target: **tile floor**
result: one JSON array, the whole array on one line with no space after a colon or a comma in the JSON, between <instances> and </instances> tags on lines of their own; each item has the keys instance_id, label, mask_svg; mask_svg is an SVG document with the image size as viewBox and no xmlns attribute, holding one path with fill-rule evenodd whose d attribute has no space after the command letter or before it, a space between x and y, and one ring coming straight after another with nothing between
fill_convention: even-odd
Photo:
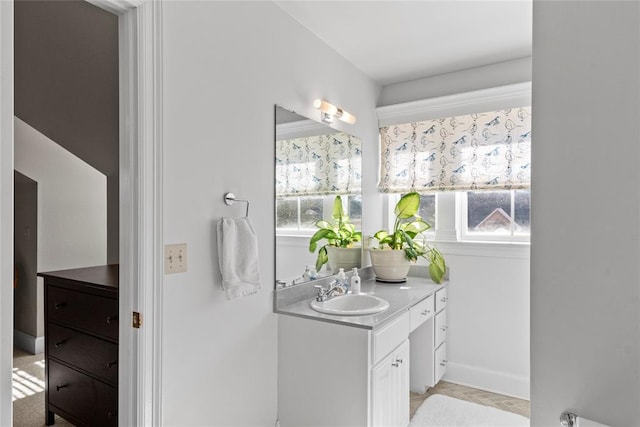
<instances>
[{"instance_id":1,"label":"tile floor","mask_svg":"<svg viewBox=\"0 0 640 427\"><path fill-rule=\"evenodd\" d=\"M529 417L530 406L528 401L473 388L441 381L434 387L423 394L411 393L410 400L411 418L423 402L423 401L433 394L440 394L472 402L486 406L491 406L506 411Z\"/></svg>"}]
</instances>

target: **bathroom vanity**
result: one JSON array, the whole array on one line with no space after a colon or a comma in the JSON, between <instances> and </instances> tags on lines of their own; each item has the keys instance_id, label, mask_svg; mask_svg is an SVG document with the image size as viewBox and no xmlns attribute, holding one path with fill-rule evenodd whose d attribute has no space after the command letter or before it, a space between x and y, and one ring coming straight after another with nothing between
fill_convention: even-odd
<instances>
[{"instance_id":1,"label":"bathroom vanity","mask_svg":"<svg viewBox=\"0 0 640 427\"><path fill-rule=\"evenodd\" d=\"M296 426L356 425L361 426L407 426L409 422L409 389L421 393L441 380L446 368L446 321L447 285L437 285L421 274L422 278L410 276L405 284L381 284L370 278L362 281L362 292L375 295L389 302L389 308L383 312L364 316L340 316L323 314L310 309L310 303L313 299L313 283L307 285L310 289L276 289L275 311L279 314L278 415L281 427ZM372 274L364 269L365 277ZM283 297L288 291L292 296Z\"/></svg>"}]
</instances>

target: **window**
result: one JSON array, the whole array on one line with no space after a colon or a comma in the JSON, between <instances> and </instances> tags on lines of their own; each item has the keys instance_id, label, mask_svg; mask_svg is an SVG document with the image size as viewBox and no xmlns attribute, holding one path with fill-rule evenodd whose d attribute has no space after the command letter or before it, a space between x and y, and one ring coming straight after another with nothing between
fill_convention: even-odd
<instances>
[{"instance_id":1,"label":"window","mask_svg":"<svg viewBox=\"0 0 640 427\"><path fill-rule=\"evenodd\" d=\"M380 128L380 179L377 186L381 192L388 193L391 209L398 197L397 193L412 191L424 192L431 196L423 196L421 214L425 220L437 228L434 237L443 242L465 241L528 242L530 235L530 223L531 121L531 83L524 83L446 96L399 105L384 106L377 109ZM435 208L434 218L425 212L430 202Z\"/></svg>"},{"instance_id":2,"label":"window","mask_svg":"<svg viewBox=\"0 0 640 427\"><path fill-rule=\"evenodd\" d=\"M528 241L530 234L530 190L510 190L470 192L459 193L458 200L460 208L460 220L459 224L461 240L522 241Z\"/></svg>"},{"instance_id":3,"label":"window","mask_svg":"<svg viewBox=\"0 0 640 427\"><path fill-rule=\"evenodd\" d=\"M279 234L290 234L311 235L316 231L315 224L318 220L324 219L330 220L333 208L334 195L329 196L305 197L289 197L276 199L276 232ZM341 195L344 210L349 216L351 221L358 230L361 228L361 220L362 212L360 195L351 195L347 196Z\"/></svg>"},{"instance_id":4,"label":"window","mask_svg":"<svg viewBox=\"0 0 640 427\"><path fill-rule=\"evenodd\" d=\"M420 197L421 202L419 212L418 210L418 215L432 227L424 233L428 235L435 233L436 225L436 194L421 194ZM390 222L387 228L392 230L393 226L393 221L395 217L394 210L395 206L402 196L404 194L389 194L388 197L389 209L389 213L388 217Z\"/></svg>"}]
</instances>

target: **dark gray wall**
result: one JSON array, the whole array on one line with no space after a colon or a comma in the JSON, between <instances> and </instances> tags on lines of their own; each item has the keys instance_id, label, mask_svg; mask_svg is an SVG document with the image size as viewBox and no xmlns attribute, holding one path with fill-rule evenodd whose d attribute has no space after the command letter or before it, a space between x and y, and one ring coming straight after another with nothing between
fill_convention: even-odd
<instances>
[{"instance_id":1,"label":"dark gray wall","mask_svg":"<svg viewBox=\"0 0 640 427\"><path fill-rule=\"evenodd\" d=\"M116 16L84 1L35 1L17 0L15 4L15 115L107 176L108 194L108 262L118 262L118 155L118 20Z\"/></svg>"},{"instance_id":2,"label":"dark gray wall","mask_svg":"<svg viewBox=\"0 0 640 427\"><path fill-rule=\"evenodd\" d=\"M15 214L14 227L14 261L17 279L17 285L14 290L14 328L33 337L43 336L43 331L38 331L37 312L37 191L37 183L29 178L16 171L14 175L14 210Z\"/></svg>"}]
</instances>

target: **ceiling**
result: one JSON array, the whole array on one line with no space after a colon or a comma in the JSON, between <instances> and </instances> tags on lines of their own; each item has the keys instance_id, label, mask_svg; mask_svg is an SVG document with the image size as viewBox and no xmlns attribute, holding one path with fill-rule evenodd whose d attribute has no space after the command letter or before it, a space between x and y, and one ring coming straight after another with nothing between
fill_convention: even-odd
<instances>
[{"instance_id":1,"label":"ceiling","mask_svg":"<svg viewBox=\"0 0 640 427\"><path fill-rule=\"evenodd\" d=\"M507 0L497 1L475 0L466 1L446 0L396 1L284 1L276 0L276 4L364 73L382 86L530 56L532 47L532 0Z\"/></svg>"}]
</instances>

